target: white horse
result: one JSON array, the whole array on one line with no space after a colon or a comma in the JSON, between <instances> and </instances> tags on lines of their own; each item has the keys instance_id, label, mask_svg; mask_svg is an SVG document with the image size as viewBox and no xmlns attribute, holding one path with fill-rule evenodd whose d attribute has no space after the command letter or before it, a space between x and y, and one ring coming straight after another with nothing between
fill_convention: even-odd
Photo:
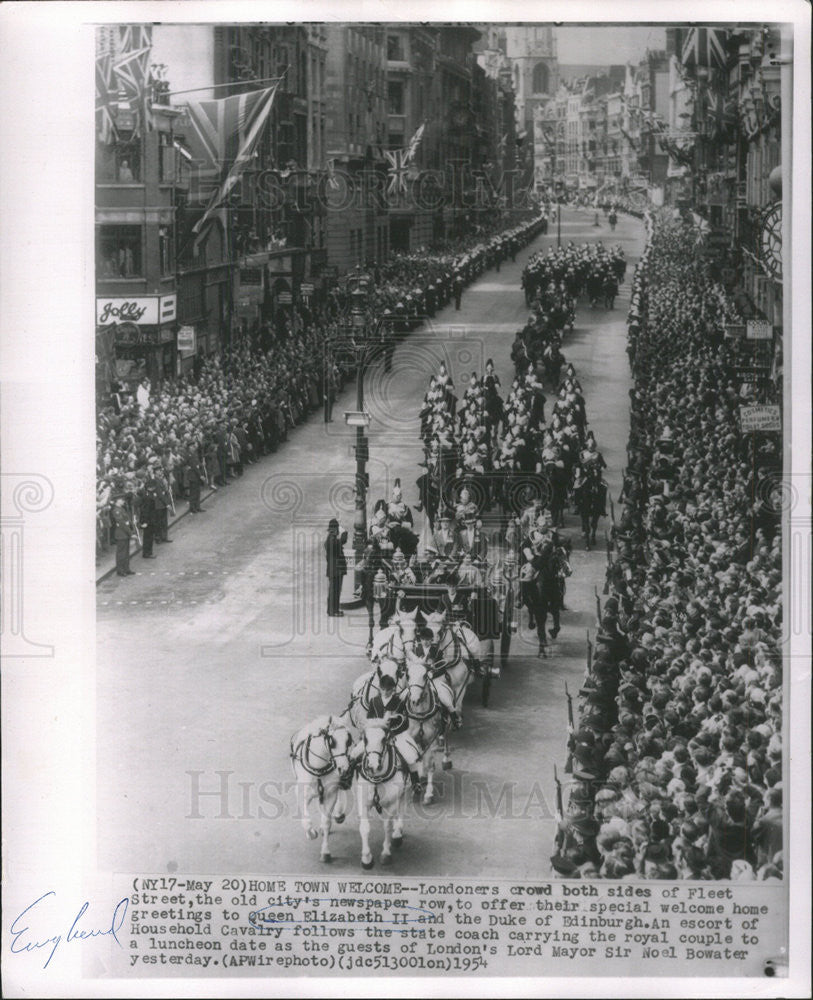
<instances>
[{"instance_id":1,"label":"white horse","mask_svg":"<svg viewBox=\"0 0 813 1000\"><path fill-rule=\"evenodd\" d=\"M352 743L351 733L342 721L332 716L322 716L302 727L291 739L291 759L301 801L302 821L306 835L311 839L315 839L320 835L310 820L310 807L317 799L321 816L321 860L326 863L332 860L328 843L332 818L340 825L345 819L344 796L339 787L339 779L349 768L348 752ZM334 814L340 795L342 796L340 809Z\"/></svg>"},{"instance_id":2,"label":"white horse","mask_svg":"<svg viewBox=\"0 0 813 1000\"><path fill-rule=\"evenodd\" d=\"M442 746L445 761L449 757L445 737L449 723L448 715L443 711L433 680L433 673L424 661L411 656L407 663L408 680L405 707L409 722L409 734L422 750L421 762L421 778L425 785L423 803L428 805L434 801L435 751Z\"/></svg>"},{"instance_id":3,"label":"white horse","mask_svg":"<svg viewBox=\"0 0 813 1000\"><path fill-rule=\"evenodd\" d=\"M443 670L454 693L455 708L462 717L462 704L466 689L473 678L478 667L479 641L471 628L462 623L447 623L444 612L435 612L426 616L426 624L432 631L437 652L436 661L439 670Z\"/></svg>"},{"instance_id":4,"label":"white horse","mask_svg":"<svg viewBox=\"0 0 813 1000\"><path fill-rule=\"evenodd\" d=\"M403 817L408 777L407 767L396 750L389 732L388 723L384 720L372 719L366 721L363 732L363 749L356 780L360 821L359 828L362 844L361 862L364 869L369 870L374 864L369 842L371 810L375 809L382 818L384 827L384 838L380 860L384 866L391 862L393 845L399 847L403 840Z\"/></svg>"},{"instance_id":5,"label":"white horse","mask_svg":"<svg viewBox=\"0 0 813 1000\"><path fill-rule=\"evenodd\" d=\"M374 669L358 677L352 686L350 703L341 717L347 719L359 731L363 730L366 721L371 700L381 692L381 680L386 677L391 683L388 697L403 690L406 685L406 675L394 659L384 657L378 661Z\"/></svg>"},{"instance_id":6,"label":"white horse","mask_svg":"<svg viewBox=\"0 0 813 1000\"><path fill-rule=\"evenodd\" d=\"M406 661L406 652L414 646L417 623L418 606L409 613L400 608L390 619L392 624L381 630L373 637L369 654L371 662L376 663L383 657L391 658L402 664Z\"/></svg>"}]
</instances>

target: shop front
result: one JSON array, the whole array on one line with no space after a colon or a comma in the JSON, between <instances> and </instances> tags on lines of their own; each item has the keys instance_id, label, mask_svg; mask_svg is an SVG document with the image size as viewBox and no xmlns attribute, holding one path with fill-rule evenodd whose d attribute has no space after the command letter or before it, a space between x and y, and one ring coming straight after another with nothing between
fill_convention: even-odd
<instances>
[{"instance_id":1,"label":"shop front","mask_svg":"<svg viewBox=\"0 0 813 1000\"><path fill-rule=\"evenodd\" d=\"M267 268L268 292L266 313L278 337L283 335L286 328L289 332L295 324L294 311L300 302L300 285L309 275L308 265L309 251L301 248L286 248L285 250L273 252L268 255Z\"/></svg>"},{"instance_id":2,"label":"shop front","mask_svg":"<svg viewBox=\"0 0 813 1000\"><path fill-rule=\"evenodd\" d=\"M103 378L113 375L116 381L123 382L127 388L137 385L139 380L146 377L155 385L160 385L163 380L174 377L176 373L175 343L177 323L177 296L173 294L137 296L96 296L96 342L108 348L104 353Z\"/></svg>"},{"instance_id":3,"label":"shop front","mask_svg":"<svg viewBox=\"0 0 813 1000\"><path fill-rule=\"evenodd\" d=\"M243 341L250 340L255 344L258 340L263 320L263 312L266 293L265 254L241 258L239 268L239 282L235 294L234 318L237 336Z\"/></svg>"}]
</instances>

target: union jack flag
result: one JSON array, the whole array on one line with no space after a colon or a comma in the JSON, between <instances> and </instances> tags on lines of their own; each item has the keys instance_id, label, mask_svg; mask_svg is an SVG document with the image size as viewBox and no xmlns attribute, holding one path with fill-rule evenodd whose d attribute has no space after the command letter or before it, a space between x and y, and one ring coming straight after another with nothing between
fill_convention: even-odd
<instances>
[{"instance_id":1,"label":"union jack flag","mask_svg":"<svg viewBox=\"0 0 813 1000\"><path fill-rule=\"evenodd\" d=\"M727 30L695 27L687 29L683 42L681 53L681 63L685 66L697 66L722 69L726 67L727 57L726 50L728 35Z\"/></svg>"},{"instance_id":2,"label":"union jack flag","mask_svg":"<svg viewBox=\"0 0 813 1000\"><path fill-rule=\"evenodd\" d=\"M388 169L388 179L387 195L405 193L407 189L408 168L411 159L408 148L383 152L389 164Z\"/></svg>"},{"instance_id":3,"label":"union jack flag","mask_svg":"<svg viewBox=\"0 0 813 1000\"><path fill-rule=\"evenodd\" d=\"M99 27L96 38L96 123L97 133L102 142L109 143L116 137L116 130L114 110L119 103L128 102L135 119L135 134L139 135L143 128L152 126L147 100L149 83L152 42L152 25L128 25Z\"/></svg>"},{"instance_id":4,"label":"union jack flag","mask_svg":"<svg viewBox=\"0 0 813 1000\"><path fill-rule=\"evenodd\" d=\"M187 102L191 126L187 134L187 141L198 165L197 179L201 186L202 193L210 187L214 188L203 216L193 228L193 232L199 233L215 211L224 204L246 166L252 158L271 110L278 85L277 81L271 87L226 98Z\"/></svg>"},{"instance_id":5,"label":"union jack flag","mask_svg":"<svg viewBox=\"0 0 813 1000\"><path fill-rule=\"evenodd\" d=\"M105 144L111 143L116 138L116 128L113 109L117 101L117 89L112 70L112 58L109 50L97 54L95 70L95 103L96 133L101 142Z\"/></svg>"}]
</instances>

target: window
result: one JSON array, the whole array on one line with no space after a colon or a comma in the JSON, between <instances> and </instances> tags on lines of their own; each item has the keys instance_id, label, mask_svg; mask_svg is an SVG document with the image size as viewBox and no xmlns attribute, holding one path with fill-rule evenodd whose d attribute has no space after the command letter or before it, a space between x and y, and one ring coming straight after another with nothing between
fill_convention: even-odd
<instances>
[{"instance_id":1,"label":"window","mask_svg":"<svg viewBox=\"0 0 813 1000\"><path fill-rule=\"evenodd\" d=\"M172 136L168 133L159 133L159 181L162 183L176 183L178 178L176 176L176 159L177 155Z\"/></svg>"},{"instance_id":2,"label":"window","mask_svg":"<svg viewBox=\"0 0 813 1000\"><path fill-rule=\"evenodd\" d=\"M99 228L97 269L98 276L102 278L126 278L142 276L142 232L140 226L128 226L106 225Z\"/></svg>"},{"instance_id":3,"label":"window","mask_svg":"<svg viewBox=\"0 0 813 1000\"><path fill-rule=\"evenodd\" d=\"M161 225L159 228L159 254L160 260L161 276L166 276L174 274L175 270L175 266L173 246L173 236L172 227L168 225Z\"/></svg>"},{"instance_id":4,"label":"window","mask_svg":"<svg viewBox=\"0 0 813 1000\"><path fill-rule=\"evenodd\" d=\"M398 81L388 81L388 106L389 114L396 115L400 115L404 114L404 87L402 82Z\"/></svg>"},{"instance_id":5,"label":"window","mask_svg":"<svg viewBox=\"0 0 813 1000\"><path fill-rule=\"evenodd\" d=\"M119 142L108 145L97 143L96 168L96 175L97 183L140 183L141 177L141 150L140 141L128 142Z\"/></svg>"},{"instance_id":6,"label":"window","mask_svg":"<svg viewBox=\"0 0 813 1000\"><path fill-rule=\"evenodd\" d=\"M532 88L534 93L547 93L549 82L549 70L545 63L540 62L534 67Z\"/></svg>"},{"instance_id":7,"label":"window","mask_svg":"<svg viewBox=\"0 0 813 1000\"><path fill-rule=\"evenodd\" d=\"M403 43L401 37L396 35L391 35L387 37L387 59L390 61L404 61Z\"/></svg>"}]
</instances>

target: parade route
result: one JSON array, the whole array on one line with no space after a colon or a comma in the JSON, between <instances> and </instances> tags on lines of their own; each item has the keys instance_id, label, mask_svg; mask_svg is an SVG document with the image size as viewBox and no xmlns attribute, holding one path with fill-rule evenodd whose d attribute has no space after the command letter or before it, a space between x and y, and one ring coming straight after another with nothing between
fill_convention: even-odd
<instances>
[{"instance_id":1,"label":"parade route","mask_svg":"<svg viewBox=\"0 0 813 1000\"><path fill-rule=\"evenodd\" d=\"M348 611L342 619L327 619L324 540L329 517L338 517L352 540L354 437L342 414L356 406L352 386L335 403L333 423L325 424L319 411L291 432L288 442L204 501L205 513L181 517L170 533L173 545L156 545L156 560L132 559L133 578L105 577L97 586L97 826L100 869L161 873L312 873L320 871L318 844L305 839L297 814L288 743L295 730L318 715L345 710L353 680L368 670L366 610ZM586 667L586 631L595 636L596 588L601 595L606 559L601 521L595 550L585 551L575 514L567 510L565 531L574 541L562 631L544 661L536 656L536 635L528 633L525 611L506 671L492 685L490 707L480 706L480 682L475 680L465 701L463 728L451 738L453 770L439 773L437 802L431 806L408 803L403 844L389 871L404 875L516 878L549 876L554 828L554 761L562 775L566 753L566 685L575 697ZM556 222L549 231L465 290L459 312L452 303L398 345L391 374L373 366L364 387L371 416L369 509L400 478L407 504L417 505L418 464L422 459L418 414L429 377L444 359L460 396L472 370L480 372L492 357L506 396L514 375L509 346L528 315L519 279L530 254L556 244ZM643 244L643 223L623 215L614 233L592 210L562 210L561 241L621 243L627 258L627 275L612 312L580 301L574 332L565 336L562 351L581 379L588 419L608 466L609 495L617 500L626 459L630 378L625 346L630 280ZM359 871L358 817L354 808L331 836L332 872ZM374 853L381 842L380 824L373 823Z\"/></svg>"}]
</instances>

